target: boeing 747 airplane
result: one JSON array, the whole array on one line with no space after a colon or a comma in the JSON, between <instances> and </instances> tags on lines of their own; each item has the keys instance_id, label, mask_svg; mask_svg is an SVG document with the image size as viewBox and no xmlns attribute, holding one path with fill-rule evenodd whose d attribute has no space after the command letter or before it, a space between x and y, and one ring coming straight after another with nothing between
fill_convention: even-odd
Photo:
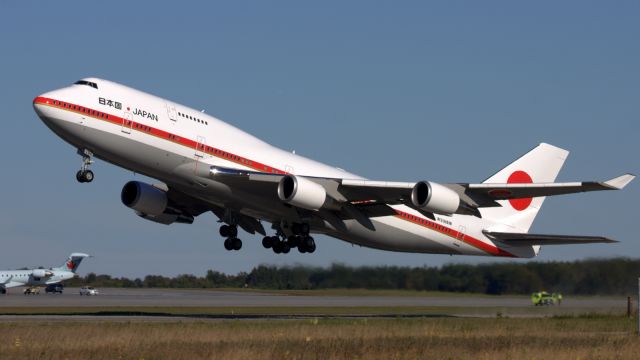
<instances>
[{"instance_id":1,"label":"boeing 747 airplane","mask_svg":"<svg viewBox=\"0 0 640 360\"><path fill-rule=\"evenodd\" d=\"M554 182L569 152L543 142L481 183L439 183L431 181L403 182L369 180L340 169L276 148L229 124L195 109L113 82L96 78L85 78L69 86L42 94L33 100L34 109L42 121L56 134L77 149L83 160L76 177L80 183L89 183L95 178L90 168L94 157L161 181L153 184L130 180L122 189L121 201L141 218L163 224L182 223L191 224L197 216L210 211L223 223L219 230L227 250L239 250L243 243L238 237L238 227L251 234L259 233L264 236L261 244L277 253L288 253L293 247L302 253L312 253L317 248L311 233L321 233L355 244L385 250L404 252L512 257L535 257L542 245L614 242L606 237L529 234L529 229L546 196L592 191L623 189L635 176L627 174L602 182ZM271 223L272 235L267 235L264 222Z\"/></svg>"},{"instance_id":2,"label":"boeing 747 airplane","mask_svg":"<svg viewBox=\"0 0 640 360\"><path fill-rule=\"evenodd\" d=\"M72 253L61 267L54 267L47 269L11 270L0 271L0 294L5 294L8 288L22 286L38 286L58 283L65 280L70 279L74 277L77 269L84 258L89 257L89 255L81 253Z\"/></svg>"}]
</instances>

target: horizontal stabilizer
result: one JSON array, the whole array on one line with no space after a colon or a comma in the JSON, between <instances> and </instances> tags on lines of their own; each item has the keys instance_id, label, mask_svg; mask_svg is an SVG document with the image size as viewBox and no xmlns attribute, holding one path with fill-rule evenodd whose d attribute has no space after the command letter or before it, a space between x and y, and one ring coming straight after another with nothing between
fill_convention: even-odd
<instances>
[{"instance_id":1,"label":"horizontal stabilizer","mask_svg":"<svg viewBox=\"0 0 640 360\"><path fill-rule=\"evenodd\" d=\"M594 236L581 236L559 235L534 234L522 233L517 233L495 232L484 231L484 234L491 239L494 240L500 241L513 246L524 246L547 245L567 245L576 244L599 243L616 243L617 241L604 237Z\"/></svg>"},{"instance_id":2,"label":"horizontal stabilizer","mask_svg":"<svg viewBox=\"0 0 640 360\"><path fill-rule=\"evenodd\" d=\"M606 181L605 184L606 185L614 189L619 190L623 189L627 185L633 180L635 179L635 175L630 174L627 174L620 176L610 180Z\"/></svg>"}]
</instances>

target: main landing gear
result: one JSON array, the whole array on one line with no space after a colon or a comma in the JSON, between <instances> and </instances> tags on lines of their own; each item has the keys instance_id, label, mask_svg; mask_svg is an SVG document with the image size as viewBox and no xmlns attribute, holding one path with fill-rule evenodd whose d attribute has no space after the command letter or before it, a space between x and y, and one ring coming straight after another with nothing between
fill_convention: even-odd
<instances>
[{"instance_id":1,"label":"main landing gear","mask_svg":"<svg viewBox=\"0 0 640 360\"><path fill-rule=\"evenodd\" d=\"M236 225L222 225L219 231L221 236L225 237L224 245L225 249L229 251L234 250L240 250L242 247L242 241L237 238L238 231Z\"/></svg>"},{"instance_id":2,"label":"main landing gear","mask_svg":"<svg viewBox=\"0 0 640 360\"><path fill-rule=\"evenodd\" d=\"M291 228L292 235L287 237L282 231L278 230L276 236L268 236L263 238L262 244L266 249L271 248L276 254L285 253L283 254L289 253L290 250L297 247L300 253L314 253L316 246L314 239L309 234L309 224L293 224Z\"/></svg>"},{"instance_id":3,"label":"main landing gear","mask_svg":"<svg viewBox=\"0 0 640 360\"><path fill-rule=\"evenodd\" d=\"M94 175L92 171L87 168L93 163L92 157L93 153L86 149L78 150L78 153L83 158L83 162L80 170L76 174L76 178L78 182L83 183L88 183L93 181Z\"/></svg>"}]
</instances>

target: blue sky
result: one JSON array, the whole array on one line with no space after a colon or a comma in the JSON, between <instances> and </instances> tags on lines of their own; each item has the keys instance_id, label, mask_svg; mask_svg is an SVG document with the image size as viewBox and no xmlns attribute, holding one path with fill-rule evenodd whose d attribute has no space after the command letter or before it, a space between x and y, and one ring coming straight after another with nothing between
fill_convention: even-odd
<instances>
[{"instance_id":1,"label":"blue sky","mask_svg":"<svg viewBox=\"0 0 640 360\"><path fill-rule=\"evenodd\" d=\"M273 144L373 179L406 181L479 182L540 142L544 141L572 151L558 181L606 179L626 172L639 173L640 3L633 1L600 2L582 1L540 1L536 2L490 1L403 2L345 1L302 2L298 1L168 2L4 1L0 3L0 101L4 117L3 139L0 143L1 184L0 233L0 268L60 264L71 251L83 251L96 255L79 270L130 276L153 274L205 273L208 268L233 273L261 264L328 264L439 265L451 262L485 262L494 258L391 253L357 247L331 238L317 237L317 253L277 255L260 247L260 238L243 234L245 244L241 252L225 252L212 214L199 217L193 225L164 226L141 220L119 202L120 189L127 180L144 178L100 161L93 168L98 178L90 185L76 183L74 176L81 162L74 149L52 134L36 116L30 103L35 96L87 76L107 78L206 111ZM617 255L638 257L640 242L636 235L640 187L634 182L625 190L548 198L531 231L542 233L604 235L622 241L613 245L544 247L538 260L567 260Z\"/></svg>"}]
</instances>

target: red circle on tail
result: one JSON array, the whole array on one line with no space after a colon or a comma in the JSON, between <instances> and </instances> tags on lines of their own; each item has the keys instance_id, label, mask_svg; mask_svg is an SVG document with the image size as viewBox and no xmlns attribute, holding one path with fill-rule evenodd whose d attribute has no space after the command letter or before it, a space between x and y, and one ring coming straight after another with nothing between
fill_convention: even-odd
<instances>
[{"instance_id":1,"label":"red circle on tail","mask_svg":"<svg viewBox=\"0 0 640 360\"><path fill-rule=\"evenodd\" d=\"M518 170L512 173L508 178L507 183L533 183L532 179L529 174L523 171ZM522 198L520 199L510 199L509 202L514 209L518 211L522 211L528 208L532 201L532 198Z\"/></svg>"},{"instance_id":2,"label":"red circle on tail","mask_svg":"<svg viewBox=\"0 0 640 360\"><path fill-rule=\"evenodd\" d=\"M68 269L73 270L74 268L74 263L72 261L68 261L67 264L66 263Z\"/></svg>"}]
</instances>

